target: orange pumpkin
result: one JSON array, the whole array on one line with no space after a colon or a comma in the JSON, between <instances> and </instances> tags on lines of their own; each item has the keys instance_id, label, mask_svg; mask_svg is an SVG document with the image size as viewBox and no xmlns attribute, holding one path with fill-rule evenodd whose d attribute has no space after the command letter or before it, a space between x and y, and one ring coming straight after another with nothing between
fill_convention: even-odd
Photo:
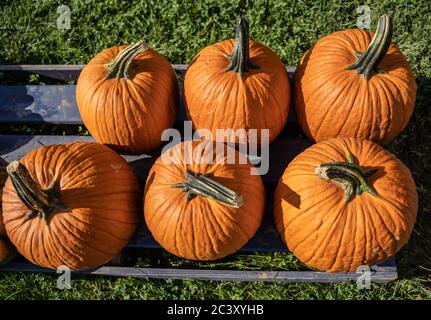
<instances>
[{"instance_id":1,"label":"orange pumpkin","mask_svg":"<svg viewBox=\"0 0 431 320\"><path fill-rule=\"evenodd\" d=\"M332 137L350 137L370 140L382 144L386 144L405 128L413 112L417 88L414 76L406 59L399 49L391 41L393 30L393 20L389 15L384 15L380 17L376 34L363 30L355 29L336 32L319 40L303 57L296 70L294 91L296 112L299 123L309 138L315 141L322 141Z\"/></svg>"},{"instance_id":2,"label":"orange pumpkin","mask_svg":"<svg viewBox=\"0 0 431 320\"><path fill-rule=\"evenodd\" d=\"M262 219L265 200L265 194L263 184L259 175L251 175L252 166L245 157L234 150L221 144L214 144L208 141L195 141L178 144L164 153L155 163L150 172L147 181L144 198L144 208L145 220L151 233L160 245L172 254L189 259L200 260L212 260L224 257L240 249L255 233L259 227ZM237 159L236 164L228 164L234 162L227 159Z\"/></svg>"},{"instance_id":3,"label":"orange pumpkin","mask_svg":"<svg viewBox=\"0 0 431 320\"><path fill-rule=\"evenodd\" d=\"M269 142L273 141L282 130L287 120L290 102L290 86L288 76L284 65L278 56L270 49L262 44L249 39L247 22L245 18L239 17L237 22L235 39L223 41L205 48L194 58L187 70L184 80L184 96L186 111L196 130L201 129L210 130L214 139L240 143L247 141L256 141L260 143L262 138L261 129L269 129ZM226 138L217 139L217 129L245 130L246 136L228 134ZM249 134L249 129L258 129L256 137Z\"/></svg>"},{"instance_id":4,"label":"orange pumpkin","mask_svg":"<svg viewBox=\"0 0 431 320\"><path fill-rule=\"evenodd\" d=\"M93 58L82 71L77 82L76 94L77 102L82 119L90 133L98 142L106 144L119 152L127 154L139 154L147 152L157 147L161 142L162 132L173 125L176 118L178 98L178 85L175 74L170 64L164 57L148 47L145 42L141 41L131 46L117 46L104 50Z\"/></svg>"},{"instance_id":5,"label":"orange pumpkin","mask_svg":"<svg viewBox=\"0 0 431 320\"><path fill-rule=\"evenodd\" d=\"M296 157L288 166L279 182L275 195L274 211L276 226L289 249L299 260L313 268L329 272L348 271L356 271L359 266L379 263L396 254L408 240L414 227L418 206L418 198L412 176L408 168L393 155L378 145L370 141L347 138L337 138L315 144Z\"/></svg>"},{"instance_id":6,"label":"orange pumpkin","mask_svg":"<svg viewBox=\"0 0 431 320\"><path fill-rule=\"evenodd\" d=\"M3 218L9 238L23 256L33 263L45 267L54 269L62 265L78 270L92 268L108 262L113 256L119 253L133 235L137 222L137 215L139 211L139 186L132 170L124 159L109 148L97 143L78 142L69 144L48 146L37 149L27 154L21 160L12 162L7 168L9 176L3 191Z\"/></svg>"},{"instance_id":7,"label":"orange pumpkin","mask_svg":"<svg viewBox=\"0 0 431 320\"><path fill-rule=\"evenodd\" d=\"M0 265L8 263L11 259L15 257L16 253L15 249L7 238L7 236L2 217L2 205L1 200L3 187L7 177L6 168L7 163L0 157Z\"/></svg>"}]
</instances>

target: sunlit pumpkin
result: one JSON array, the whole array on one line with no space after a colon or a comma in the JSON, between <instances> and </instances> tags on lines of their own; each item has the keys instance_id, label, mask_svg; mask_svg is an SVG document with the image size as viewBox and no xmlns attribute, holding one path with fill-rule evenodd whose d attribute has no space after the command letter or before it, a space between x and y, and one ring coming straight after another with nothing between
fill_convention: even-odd
<instances>
[{"instance_id":1,"label":"sunlit pumpkin","mask_svg":"<svg viewBox=\"0 0 431 320\"><path fill-rule=\"evenodd\" d=\"M186 111L195 129L206 129L210 131L214 140L242 143L249 141L254 141L258 143L262 141L261 129L269 129L269 142L273 141L284 127L288 116L290 101L290 86L288 76L284 65L280 59L271 49L260 43L249 39L249 33L247 21L244 17L239 17L237 21L235 39L226 40L207 47L200 51L190 64L185 75L184 84L184 96ZM217 129L245 130L246 136L228 134L217 138ZM250 129L258 129L255 136L250 134Z\"/></svg>"},{"instance_id":2,"label":"sunlit pumpkin","mask_svg":"<svg viewBox=\"0 0 431 320\"><path fill-rule=\"evenodd\" d=\"M337 138L315 144L296 157L288 166L280 180L275 195L274 210L276 226L289 249L299 260L313 268L329 272L346 271L355 272L359 266L378 264L395 255L408 240L413 230L418 208L418 199L414 181L408 168L392 154L373 142L348 138Z\"/></svg>"},{"instance_id":3,"label":"sunlit pumpkin","mask_svg":"<svg viewBox=\"0 0 431 320\"><path fill-rule=\"evenodd\" d=\"M64 265L76 270L81 270L95 267L107 262L125 246L133 235L137 222L137 215L140 209L139 200L139 186L133 171L125 160L109 148L101 144L86 142L77 142L68 144L53 145L33 150L18 161L11 162L7 168L9 176L3 191L3 218L8 236L19 252L31 262L41 266L54 269Z\"/></svg>"},{"instance_id":4,"label":"sunlit pumpkin","mask_svg":"<svg viewBox=\"0 0 431 320\"><path fill-rule=\"evenodd\" d=\"M178 85L175 73L168 61L161 55L149 48L142 40L131 46L117 46L109 48L96 55L82 70L77 83L76 94L77 102L82 119L88 130L97 141L108 145L119 152L127 154L139 154L147 152L157 147L161 142L162 132L172 126L176 119L178 99Z\"/></svg>"},{"instance_id":5,"label":"sunlit pumpkin","mask_svg":"<svg viewBox=\"0 0 431 320\"><path fill-rule=\"evenodd\" d=\"M382 15L379 20L376 33L358 29L339 31L320 39L303 57L296 70L294 94L296 112L298 120L305 133L314 141L322 141L332 137L350 137L364 139L368 139L381 144L386 144L405 128L413 112L417 88L415 78L407 60L398 48L391 41L393 30L393 19L387 15Z\"/></svg>"},{"instance_id":6,"label":"sunlit pumpkin","mask_svg":"<svg viewBox=\"0 0 431 320\"><path fill-rule=\"evenodd\" d=\"M245 157L237 152L232 148L206 141L195 141L178 144L168 150L156 161L149 174L146 185L144 199L144 208L145 220L151 233L160 245L172 254L189 259L200 260L212 260L224 257L240 249L255 234L261 223L265 201L265 194L263 184L260 176L251 174L252 166ZM238 161L228 161L234 158Z\"/></svg>"},{"instance_id":7,"label":"sunlit pumpkin","mask_svg":"<svg viewBox=\"0 0 431 320\"><path fill-rule=\"evenodd\" d=\"M1 200L3 187L7 177L6 167L7 163L0 157L0 265L8 263L11 259L15 257L16 253L15 249L8 239L7 236L2 217L2 205Z\"/></svg>"}]
</instances>

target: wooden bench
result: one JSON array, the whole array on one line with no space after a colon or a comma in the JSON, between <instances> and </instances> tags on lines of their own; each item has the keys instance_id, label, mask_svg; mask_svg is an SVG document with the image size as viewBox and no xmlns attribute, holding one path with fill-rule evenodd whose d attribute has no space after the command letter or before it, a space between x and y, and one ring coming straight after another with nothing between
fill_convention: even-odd
<instances>
[{"instance_id":1,"label":"wooden bench","mask_svg":"<svg viewBox=\"0 0 431 320\"><path fill-rule=\"evenodd\" d=\"M0 74L7 78L25 84L17 85L0 85L0 125L16 126L25 125L30 127L45 124L79 125L83 124L77 108L75 96L75 85L66 84L76 81L83 66L79 65L10 65L0 67ZM357 273L331 273L311 271L282 271L262 270L256 271L166 268L136 268L110 264L96 269L77 273L82 274L113 276L128 276L141 278L186 279L253 281L314 282L336 282L348 280L355 280L361 275ZM267 195L267 202L264 220L258 232L240 251L245 252L282 252L287 250L274 226L272 209L273 195L278 180L291 160L299 153L313 143L305 138L292 137L291 128L300 132L292 107L287 126L280 136L270 147L270 163L269 172L263 176ZM8 135L0 135L0 156L9 162L20 158L30 151L41 146L80 140L93 141L92 137L87 136L23 135ZM155 160L160 154L160 148L150 154L138 156L124 156L134 169L143 187L148 172ZM158 243L153 239L141 217L141 223L135 235L128 245L128 248L147 249L161 249ZM397 270L394 258L380 265L371 267L371 282L385 282L397 279ZM23 261L22 257L0 268L2 272L32 272L55 273L55 271L44 269ZM186 118L181 95L180 110L175 128L181 129ZM53 85L31 85L27 83L31 74L37 74L40 81L50 83L62 83ZM181 79L188 65L172 65ZM294 68L288 67L287 70L291 78Z\"/></svg>"}]
</instances>

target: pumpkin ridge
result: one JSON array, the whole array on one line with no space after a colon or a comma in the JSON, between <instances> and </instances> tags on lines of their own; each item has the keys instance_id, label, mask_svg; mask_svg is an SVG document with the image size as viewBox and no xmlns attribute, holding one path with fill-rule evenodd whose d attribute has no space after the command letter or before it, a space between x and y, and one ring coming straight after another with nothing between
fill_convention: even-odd
<instances>
[{"instance_id":1,"label":"pumpkin ridge","mask_svg":"<svg viewBox=\"0 0 431 320\"><path fill-rule=\"evenodd\" d=\"M232 218L233 212L227 207L223 206L219 206L223 214L222 216L226 218L237 227L238 231L244 235L246 237L244 238L250 239L250 237L248 237L246 232L243 229L241 224L238 224L236 220ZM216 218L215 220L217 220Z\"/></svg>"},{"instance_id":2,"label":"pumpkin ridge","mask_svg":"<svg viewBox=\"0 0 431 320\"><path fill-rule=\"evenodd\" d=\"M301 213L301 215L298 215L288 221L288 223L283 226L284 232L297 218L301 218L304 217L305 214L313 213L313 210L311 210L316 208L316 206L320 206L321 204L325 202L329 199L333 197L339 192L338 186L333 190L336 191L332 193L327 197L322 200L320 200L313 205L314 206L309 206L306 210Z\"/></svg>"},{"instance_id":3,"label":"pumpkin ridge","mask_svg":"<svg viewBox=\"0 0 431 320\"><path fill-rule=\"evenodd\" d=\"M377 258L374 251L375 248L370 247L374 244L376 236L376 231L374 223L374 220L372 216L364 213L364 214L366 221L366 230L368 230L370 235L370 240L372 241L368 241L368 246L365 248L369 248L369 252L367 253L368 259L367 263L369 264L375 262ZM384 223L383 225L389 235L393 237L393 235L392 231L388 228L386 224ZM365 203L365 207L369 210L371 203L366 202L368 203ZM377 212L377 214L381 219L379 211ZM379 232L379 237L382 237L381 232ZM381 246L378 240L377 243ZM389 250L393 251L390 247Z\"/></svg>"},{"instance_id":4,"label":"pumpkin ridge","mask_svg":"<svg viewBox=\"0 0 431 320\"><path fill-rule=\"evenodd\" d=\"M121 145L118 136L116 128L118 123L117 117L114 113L114 110L121 110L121 101L118 99L111 99L108 103L112 105L112 108L107 108L106 105L107 104L106 97L104 97L105 107L103 107L103 118L107 123L106 119L109 119L109 127L106 127L107 136L111 144L117 145ZM116 97L120 91L118 90L121 85L122 79L115 79L115 84L110 87L107 93L107 96L111 96Z\"/></svg>"},{"instance_id":5,"label":"pumpkin ridge","mask_svg":"<svg viewBox=\"0 0 431 320\"><path fill-rule=\"evenodd\" d=\"M46 241L48 237L49 240L50 252L53 252L56 257L57 261L60 261L61 265L67 265L66 261L61 253L60 247L64 246L59 242L59 241L54 232L52 232L52 228L48 228L45 230L47 230L49 237L42 235L43 240L44 238L44 244ZM34 262L44 267L54 268L54 266L52 262L52 258L44 262L36 261Z\"/></svg>"},{"instance_id":6,"label":"pumpkin ridge","mask_svg":"<svg viewBox=\"0 0 431 320\"><path fill-rule=\"evenodd\" d=\"M56 236L57 239L56 243L60 243L61 247L63 247L67 252L69 256L65 260L71 261L76 260L80 262L78 263L82 263L82 258L79 257L80 254L82 250L83 249L78 247L74 248L68 245L63 243L62 240L58 240L60 238ZM79 241L83 241L83 238L78 236L76 233L63 223L67 220L65 219L58 219L57 224L59 224L58 228L62 229L62 234L66 233ZM101 253L104 255L108 255L107 253L102 251L103 250L97 250L91 245L91 241L86 241L86 245L87 249L89 248L94 251ZM79 231L80 232L79 228L76 227ZM63 253L62 256L64 256Z\"/></svg>"},{"instance_id":7,"label":"pumpkin ridge","mask_svg":"<svg viewBox=\"0 0 431 320\"><path fill-rule=\"evenodd\" d=\"M148 109L148 102L144 101L143 95L137 92L137 87L147 96L151 96L146 88L136 81L131 85L125 85L124 89L128 95L129 99L131 99L133 103L127 103L128 107L124 107L123 111L126 122L125 122L128 127L130 127L132 122L133 126L139 127L139 131L145 131L145 134L140 134L137 132L130 132L130 141L140 141L144 137L149 136L150 131L147 126L138 126L138 122L144 122L140 114L143 113L150 118L147 124L153 125L154 121L153 115ZM128 118L126 112L130 112L133 116L131 120L127 120ZM144 144L150 144L148 141L144 140ZM123 106L127 106L124 102L124 95L123 98Z\"/></svg>"},{"instance_id":8,"label":"pumpkin ridge","mask_svg":"<svg viewBox=\"0 0 431 320\"><path fill-rule=\"evenodd\" d=\"M347 265L350 270L353 269L353 266L356 265L356 261L357 255L356 257L357 243L357 235L358 227L357 229L358 221L358 215L360 214L353 215L355 214L351 214L349 215L351 220L349 223L349 225L353 231L354 232L354 236L352 238L353 242L352 240L353 248L349 251L351 251L350 255L350 259ZM351 209L352 211L357 212L357 205L354 201L351 206L355 207Z\"/></svg>"},{"instance_id":9,"label":"pumpkin ridge","mask_svg":"<svg viewBox=\"0 0 431 320\"><path fill-rule=\"evenodd\" d=\"M217 220L215 216L206 214L202 219L204 221L205 229L208 238L211 245L210 248L213 254L218 254L220 250L217 244L217 241L214 241L213 237L216 237L218 241L224 243L224 241L223 237L220 237L219 234L216 229L217 229L217 224L212 222L214 221L212 220ZM206 211L202 209L204 205L203 201L200 204L201 209L204 213ZM211 204L207 202L205 206L211 207ZM227 245L230 246L230 244Z\"/></svg>"},{"instance_id":10,"label":"pumpkin ridge","mask_svg":"<svg viewBox=\"0 0 431 320\"><path fill-rule=\"evenodd\" d=\"M89 240L85 237L90 234L90 232L86 233L83 233L82 229L76 226L75 227L78 231L79 232L74 231L73 228L71 230L71 222L66 219L62 219L58 221L58 222L65 231L80 241L84 243L85 242L87 247L90 247L92 250L103 254L109 256L115 255L118 252L113 252L113 250L102 250L99 246L99 248L94 247L92 242L96 239L92 239L90 236L91 241L87 241ZM121 243L128 240L128 239L110 235L110 237L117 241L117 242L121 242ZM73 255L77 257L79 260L79 255L78 257L75 253ZM80 234L84 235L84 237L79 236L77 235L82 235ZM111 248L108 245L107 248ZM99 241L94 241L97 242Z\"/></svg>"},{"instance_id":11,"label":"pumpkin ridge","mask_svg":"<svg viewBox=\"0 0 431 320\"><path fill-rule=\"evenodd\" d=\"M131 173L125 170L119 169L123 172L121 172L122 177L118 176L118 175L107 178L103 177L103 176L107 175L112 172L112 167L111 169L107 168L106 170L96 172L90 176L90 175L87 177L78 181L70 180L65 183L67 184L61 185L61 190L62 192L67 191L71 189L75 186L85 186L90 187L92 186L83 184L89 180L91 180L88 182L90 182L96 178L98 178L98 182L101 183L113 181L118 181L120 182L126 180L123 176L131 176ZM61 181L60 179L61 184L62 180L66 180L63 176Z\"/></svg>"},{"instance_id":12,"label":"pumpkin ridge","mask_svg":"<svg viewBox=\"0 0 431 320\"><path fill-rule=\"evenodd\" d=\"M86 103L82 102L84 108L78 108L81 113L81 109L85 111L84 115L86 119L93 112L92 118L97 118L97 116L100 106L99 102L102 98L106 96L106 90L104 87L104 83L103 78L92 84L92 85L88 90L84 91L84 96L78 100L86 101ZM99 121L94 122L94 127L96 131L95 134L95 139L100 139L103 135L99 126ZM76 93L78 99L78 93L84 90L78 90L79 81L78 80ZM97 100L94 104L95 96ZM87 123L91 124L87 119ZM88 94L89 98L86 98ZM85 71L83 70L81 74ZM79 107L79 101L78 104Z\"/></svg>"},{"instance_id":13,"label":"pumpkin ridge","mask_svg":"<svg viewBox=\"0 0 431 320\"><path fill-rule=\"evenodd\" d=\"M408 102L404 100L404 96L402 94L400 90L390 78L385 79L385 81L390 82L393 87L396 90L397 94L395 95L392 89L383 81L379 78L378 84L381 86L385 85L386 90L385 93L390 92L393 97L394 101L396 101L396 106L395 110L397 115L401 113L402 119L402 121L399 121L397 116L396 119L396 129L400 131L404 129L404 128L407 124L409 119L410 119L412 112L408 113L411 114L406 116L406 109L411 109L412 111L412 108L407 108L408 104ZM399 85L403 86L407 91L410 91L410 88L408 86L404 86L404 82L400 80ZM404 108L400 108L400 106L407 106ZM401 100L401 103L398 101ZM406 123L405 125L402 124Z\"/></svg>"},{"instance_id":14,"label":"pumpkin ridge","mask_svg":"<svg viewBox=\"0 0 431 320\"><path fill-rule=\"evenodd\" d=\"M375 86L381 89L379 92L384 92L384 97L386 99L386 103L383 103L380 101L379 105L384 106L387 111L385 118L388 119L387 124L384 128L383 132L392 132L390 126L393 122L396 126L396 130L401 130L400 124L405 121L403 112L401 112L403 118L402 122L398 121L398 117L393 117L392 112L390 105L390 101L394 101L397 109L398 107L398 100L392 91L393 90L382 81L381 82L378 76ZM391 137L380 137L384 141ZM381 95L378 95L378 100L384 99ZM379 127L381 127L382 123L380 120ZM399 94L401 92L395 87ZM380 110L380 112L384 113L384 110ZM395 109L394 112L398 113ZM399 98L403 99L402 97ZM401 103L404 104L404 102Z\"/></svg>"},{"instance_id":15,"label":"pumpkin ridge","mask_svg":"<svg viewBox=\"0 0 431 320\"><path fill-rule=\"evenodd\" d=\"M88 234L95 231L93 230L106 234L107 236L103 236L104 238L109 237L119 242L123 242L128 240L130 238L129 236L125 237L118 236L114 233L111 232L111 230L105 229L100 227L96 224L90 224L89 222L93 220L86 221L82 219L81 220L80 214L75 213L75 214L70 215L70 219L67 219L69 224L71 221L69 220L73 219L82 224L90 227L91 232L88 233ZM78 226L74 226L81 232L84 232ZM57 219L61 222L63 220L61 219ZM104 252L101 249L100 252ZM136 226L136 222L134 225ZM96 238L91 238L94 239ZM88 244L87 242L86 245Z\"/></svg>"},{"instance_id":16,"label":"pumpkin ridge","mask_svg":"<svg viewBox=\"0 0 431 320\"><path fill-rule=\"evenodd\" d=\"M175 250L178 254L182 255L181 245L179 245L180 241L179 242L179 237L181 237L181 235L179 232L179 228L182 227L183 219L185 215L184 213L188 205L189 207L190 205L191 204L186 201L186 205L185 206L180 208L180 212L179 212L176 224L174 245ZM166 237L166 232L165 235Z\"/></svg>"},{"instance_id":17,"label":"pumpkin ridge","mask_svg":"<svg viewBox=\"0 0 431 320\"><path fill-rule=\"evenodd\" d=\"M320 242L315 248L308 259L304 259L303 262L307 265L311 260L316 258L316 255L319 250L325 242L329 241L328 238L329 236L329 239L333 239L330 235L332 236L336 228L336 224L339 220L344 214L348 204L344 203L343 203L342 207L338 210L337 208L337 213L331 216L334 216L330 224L330 227L328 232L327 233ZM292 248L292 252L293 252L297 251L299 246L304 244L306 240L308 240L313 234L318 233L320 229L321 231L322 226L330 222L326 221L322 221L317 229L313 230L313 232L312 233L308 233L305 238L298 242L296 246Z\"/></svg>"},{"instance_id":18,"label":"pumpkin ridge","mask_svg":"<svg viewBox=\"0 0 431 320\"><path fill-rule=\"evenodd\" d=\"M386 220L389 219L392 224L395 225L394 221L393 216L390 212L392 210L388 210L388 208L392 209L395 208L396 213L396 217L402 219L403 221L404 217L404 216L400 214L400 212L398 211L404 212L409 208L405 205L401 206L403 207L398 207L391 203L394 199L391 199L391 202L390 202L387 200L384 201L384 207L387 212L387 216L388 216ZM381 217L380 212L376 213ZM372 206L375 207L375 205ZM382 218L381 218L382 220L384 219Z\"/></svg>"},{"instance_id":19,"label":"pumpkin ridge","mask_svg":"<svg viewBox=\"0 0 431 320\"><path fill-rule=\"evenodd\" d=\"M341 134L346 127L346 126L348 123L349 118L351 117L352 111L356 106L355 101L356 103L356 99L361 89L361 85L356 85L356 83L352 82L352 87L353 85L352 92L354 88L355 90L354 97L350 102L350 107L348 113L347 111L347 116L344 121L341 121L342 124L338 130L337 136ZM361 108L363 109L362 113L365 113L365 108Z\"/></svg>"},{"instance_id":20,"label":"pumpkin ridge","mask_svg":"<svg viewBox=\"0 0 431 320\"><path fill-rule=\"evenodd\" d=\"M143 136L148 136L151 131L160 133L158 138L160 141L160 136L164 128L160 128L156 125L161 119L159 119L160 113L158 113L158 117L156 117L152 110L157 108L160 104L155 97L157 96L148 91L145 87L138 84L139 89L145 92L145 96L149 98L153 103L146 102L143 100L143 96L138 92L136 87L127 88L129 92L131 97L136 100L137 99L141 101L140 105L145 107L145 113L151 118L144 124L147 124L141 127L148 133ZM169 119L169 114L166 113L163 121L166 124L162 127L168 127L172 126L175 120ZM144 142L148 144L152 144L149 140ZM151 103L151 107L147 106Z\"/></svg>"},{"instance_id":21,"label":"pumpkin ridge","mask_svg":"<svg viewBox=\"0 0 431 320\"><path fill-rule=\"evenodd\" d=\"M172 204L176 204L178 198L183 197L183 195L181 192L177 192L179 193L169 199L170 201L161 202L158 207L153 208L153 211L157 213L161 212L162 215L164 215L164 211L160 210L165 206L171 206ZM162 219L154 219L158 216L157 215L149 216L150 215L145 215L145 219L147 223L147 225L151 225L153 220L158 221L158 222L154 227L156 231L159 227L159 226L162 221ZM144 207L144 209L144 214L146 211ZM145 203L144 201L144 205L145 207Z\"/></svg>"},{"instance_id":22,"label":"pumpkin ridge","mask_svg":"<svg viewBox=\"0 0 431 320\"><path fill-rule=\"evenodd\" d=\"M211 218L203 219L201 220L204 220L205 229L206 231L211 244L211 249L214 254L218 254L220 253L220 249L216 242L214 240L212 235L216 235L218 241L225 243L224 242L221 236L220 238L217 232L216 231L216 227L213 225L218 225L215 223L213 223L213 220L217 220L215 215L211 215ZM211 207L211 203L206 203L206 207L207 206ZM228 247L223 249L226 250L231 246L228 242ZM203 202L199 205L203 206Z\"/></svg>"},{"instance_id":23,"label":"pumpkin ridge","mask_svg":"<svg viewBox=\"0 0 431 320\"><path fill-rule=\"evenodd\" d=\"M346 206L341 214L344 218L344 229L343 227L341 231L341 235L339 238L338 244L339 248L343 248L342 250L338 250L334 257L330 267L329 269L332 269L337 263L340 255L343 251L344 249L344 245L343 247L345 236L349 234L346 231L348 224L348 217L351 215L349 211L347 206ZM334 237L330 237L331 241L335 240ZM344 261L342 263L344 266Z\"/></svg>"},{"instance_id":24,"label":"pumpkin ridge","mask_svg":"<svg viewBox=\"0 0 431 320\"><path fill-rule=\"evenodd\" d=\"M391 240L396 238L395 231L392 231L392 227L389 226L386 222L384 218L381 214L380 210L376 211L376 219L377 217L380 221L380 225L384 227L386 229L388 236L392 238ZM394 250L391 248L385 248L385 246L382 246L379 240L379 237L376 237L378 243L380 247L380 249L382 249L386 256L389 256L394 253L398 251L395 247ZM371 221L370 227L372 227L374 231L374 234L377 234L378 232L375 226L376 224L373 216L369 216ZM389 221L391 225L395 227L395 224L390 213L384 216L389 217L390 221ZM366 204L369 209L370 207L374 210L377 210L377 209L373 202L371 202ZM379 232L379 236L381 236L381 232Z\"/></svg>"},{"instance_id":25,"label":"pumpkin ridge","mask_svg":"<svg viewBox=\"0 0 431 320\"><path fill-rule=\"evenodd\" d=\"M331 99L331 105L327 110L327 111L321 119L319 124L315 130L313 136L318 135L321 128L326 119L327 115L331 113L332 109L334 109L334 106L336 106L336 102L342 97L342 93L346 91L351 87L348 86L343 86L340 92L338 92L337 97L336 95L335 99ZM340 76L338 80L338 81L342 84L348 81L349 80L347 76L343 77ZM325 93L323 94L327 96L327 94ZM348 85L352 85L351 83Z\"/></svg>"},{"instance_id":26,"label":"pumpkin ridge","mask_svg":"<svg viewBox=\"0 0 431 320\"><path fill-rule=\"evenodd\" d=\"M125 123L126 127L131 127L130 124L129 119L127 116L127 112L131 110L130 104L126 102L125 97L122 93L127 90L128 85L127 82L129 81L120 81L116 92L121 94L116 95L121 97L121 104L119 103L119 107L117 107L117 113L115 109L115 102L113 108L110 109L110 114L114 120L115 126L112 131L114 131L119 145L123 145L127 141L135 141L131 131L118 129L120 123ZM119 102L119 99L114 99L114 100ZM122 109L123 112L118 112Z\"/></svg>"},{"instance_id":27,"label":"pumpkin ridge","mask_svg":"<svg viewBox=\"0 0 431 320\"><path fill-rule=\"evenodd\" d=\"M386 247L381 245L381 240L386 241L386 239L391 240L392 232L386 223L382 219L380 212L377 212L376 217L370 216L372 215L367 215L367 228L369 228L371 235L372 242L371 243L373 246L376 242L381 251L382 249L384 254L387 258L388 255L385 250L393 251L391 248L385 249L382 248ZM383 227L386 232L387 236L383 240L382 231L378 232L376 228L375 219L377 219L383 223L379 226ZM382 254L376 252L376 247L372 248L373 255L370 260L374 263L374 261L378 260L378 254ZM376 208L372 203L366 203L365 205L369 211L370 207Z\"/></svg>"},{"instance_id":28,"label":"pumpkin ridge","mask_svg":"<svg viewBox=\"0 0 431 320\"><path fill-rule=\"evenodd\" d=\"M272 91L266 83L260 77L256 76L255 75L254 80L255 81L250 81L250 82L255 90L257 91L257 86L256 88L255 82L259 82L259 84L266 87L266 91L268 92L268 97L273 100L275 104L279 105L281 104L277 99ZM272 122L268 120L266 116L266 112L262 112L263 117L258 120L263 119L263 125L259 125L260 129L265 129L270 127ZM278 112L278 113L275 118L279 120L279 125L276 127L280 127L283 128L284 119L287 119L287 117L282 115L280 110L277 108L275 108L276 112ZM265 104L264 106L263 104L258 106L265 110ZM280 132L282 129L277 131L275 134L276 137ZM269 134L270 138L272 136L271 132L270 130ZM271 112L274 112L274 109L271 109Z\"/></svg>"}]
</instances>

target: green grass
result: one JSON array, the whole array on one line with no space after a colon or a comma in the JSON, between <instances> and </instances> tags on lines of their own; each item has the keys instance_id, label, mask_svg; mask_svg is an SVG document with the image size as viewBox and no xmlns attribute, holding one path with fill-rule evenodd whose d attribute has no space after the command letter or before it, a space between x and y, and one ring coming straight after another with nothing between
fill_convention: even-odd
<instances>
[{"instance_id":1,"label":"green grass","mask_svg":"<svg viewBox=\"0 0 431 320\"><path fill-rule=\"evenodd\" d=\"M56 290L56 277L37 274L0 274L0 299L148 299L189 298L276 299L431 299L431 185L429 177L431 158L431 107L431 4L430 0L406 1L387 0L375 2L367 1L238 1L146 1L107 1L102 4L98 1L15 1L3 1L0 8L0 64L83 64L104 48L122 43L130 43L142 38L168 58L173 63L188 63L200 49L213 43L233 36L233 23L238 13L245 13L249 19L252 38L268 45L289 65L295 65L303 53L319 38L337 30L354 27L358 16L355 8L364 3L371 7L373 28L379 15L388 12L395 17L395 42L408 58L418 79L418 92L415 113L408 127L388 148L410 167L417 185L420 204L417 223L411 241L397 256L400 280L385 284L373 284L371 290L359 290L354 283L326 284L281 284L150 280L73 277L71 290ZM250 255L238 254L218 262L201 264L183 260L164 253L147 253L138 258L137 265L145 266L159 264L166 266L244 269L304 270L303 266L290 254L260 254ZM37 133L49 131L58 134L85 134L85 129L62 127L36 128L2 126L0 132ZM63 33L56 29L55 24L58 17L57 8L62 3L71 7L71 29ZM38 82L37 78L31 77L31 82Z\"/></svg>"}]
</instances>

